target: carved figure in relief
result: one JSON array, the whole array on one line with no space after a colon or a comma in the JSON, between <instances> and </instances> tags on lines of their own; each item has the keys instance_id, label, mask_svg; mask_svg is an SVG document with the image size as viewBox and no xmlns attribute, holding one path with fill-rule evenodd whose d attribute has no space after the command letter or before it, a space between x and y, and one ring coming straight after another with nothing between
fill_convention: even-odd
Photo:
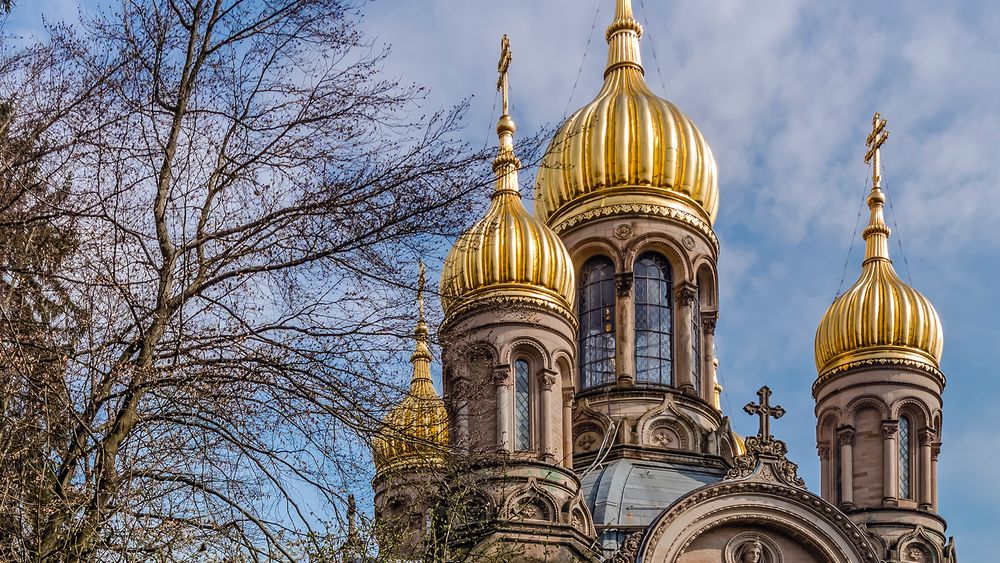
<instances>
[{"instance_id":1,"label":"carved figure in relief","mask_svg":"<svg viewBox=\"0 0 1000 563\"><path fill-rule=\"evenodd\" d=\"M743 552L740 558L740 563L763 563L764 552L762 543L759 540L755 540L744 545L742 549Z\"/></svg>"}]
</instances>

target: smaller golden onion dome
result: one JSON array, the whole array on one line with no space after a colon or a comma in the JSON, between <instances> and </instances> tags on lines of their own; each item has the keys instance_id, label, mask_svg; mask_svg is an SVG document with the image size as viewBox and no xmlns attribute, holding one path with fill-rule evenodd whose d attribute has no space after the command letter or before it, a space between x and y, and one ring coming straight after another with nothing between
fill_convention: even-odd
<instances>
[{"instance_id":1,"label":"smaller golden onion dome","mask_svg":"<svg viewBox=\"0 0 1000 563\"><path fill-rule=\"evenodd\" d=\"M734 455L739 456L745 455L747 451L745 439L741 435L734 431L730 431L731 436L735 451L734 450Z\"/></svg>"},{"instance_id":2,"label":"smaller golden onion dome","mask_svg":"<svg viewBox=\"0 0 1000 563\"><path fill-rule=\"evenodd\" d=\"M513 137L516 127L507 110L506 62L510 61L508 44L504 35L504 56L501 60L501 77L500 86L503 91L503 114L498 123L499 152L493 163L496 185L490 204L484 216L459 238L446 257L442 270L441 295L447 323L449 319L476 306L500 302L524 302L549 308L573 320L574 272L569 254L558 235L527 211L522 201L518 183L519 161L514 153Z\"/></svg>"},{"instance_id":3,"label":"smaller golden onion dome","mask_svg":"<svg viewBox=\"0 0 1000 563\"><path fill-rule=\"evenodd\" d=\"M692 215L709 227L716 217L719 199L716 162L708 143L690 118L670 102L655 95L645 81L639 46L642 28L634 18L630 0L618 0L615 19L607 31L609 53L604 85L594 100L570 116L558 129L549 146L538 173L535 190L535 214L559 231L586 218L612 213L617 207L629 212L642 212L644 208L675 209Z\"/></svg>"},{"instance_id":4,"label":"smaller golden onion dome","mask_svg":"<svg viewBox=\"0 0 1000 563\"><path fill-rule=\"evenodd\" d=\"M442 467L444 463L444 453L448 443L448 415L443 401L433 386L430 374L431 355L428 344L428 329L423 314L424 267L421 263L418 291L419 318L415 332L415 350L411 358L413 370L409 391L399 404L388 413L383 420L380 431L373 441L372 446L377 474L393 471L429 467Z\"/></svg>"},{"instance_id":5,"label":"smaller golden onion dome","mask_svg":"<svg viewBox=\"0 0 1000 563\"><path fill-rule=\"evenodd\" d=\"M815 341L816 365L820 381L861 362L890 360L920 365L938 370L943 350L943 330L940 319L931 302L919 292L902 281L894 270L889 255L890 228L885 224L883 210L886 199L880 187L880 162L879 147L888 138L884 121L876 113L874 131L869 137L869 145L873 147L866 157L866 163L874 159L873 188L867 200L870 211L870 222L862 235L867 247L860 278L845 292L834 300L819 324Z\"/></svg>"}]
</instances>

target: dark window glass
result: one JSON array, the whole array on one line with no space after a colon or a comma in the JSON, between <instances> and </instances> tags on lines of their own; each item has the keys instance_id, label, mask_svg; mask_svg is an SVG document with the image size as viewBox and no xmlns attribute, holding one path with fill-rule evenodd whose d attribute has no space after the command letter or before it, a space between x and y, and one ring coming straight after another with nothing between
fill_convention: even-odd
<instances>
[{"instance_id":1,"label":"dark window glass","mask_svg":"<svg viewBox=\"0 0 1000 563\"><path fill-rule=\"evenodd\" d=\"M524 360L516 360L515 365L515 394L514 398L515 416L515 451L528 451L531 447L530 400L529 363Z\"/></svg>"},{"instance_id":2,"label":"dark window glass","mask_svg":"<svg viewBox=\"0 0 1000 563\"><path fill-rule=\"evenodd\" d=\"M695 297L692 306L692 320L691 327L692 335L691 339L692 345L692 378L695 391L700 394L701 388L702 361L701 346L701 319L700 298L699 293L695 290Z\"/></svg>"},{"instance_id":3,"label":"dark window glass","mask_svg":"<svg viewBox=\"0 0 1000 563\"><path fill-rule=\"evenodd\" d=\"M670 265L663 257L652 253L640 255L634 267L635 325L636 348L635 353L637 382L668 385L672 384L672 301L671 297L672 277Z\"/></svg>"},{"instance_id":4,"label":"dark window glass","mask_svg":"<svg viewBox=\"0 0 1000 563\"><path fill-rule=\"evenodd\" d=\"M911 499L911 448L910 441L911 432L909 419L905 416L900 418L899 423L898 435L899 465L898 469L899 479L899 494L900 498Z\"/></svg>"},{"instance_id":5,"label":"dark window glass","mask_svg":"<svg viewBox=\"0 0 1000 563\"><path fill-rule=\"evenodd\" d=\"M579 356L581 380L581 388L586 389L614 382L615 328L615 293L614 266L610 259L599 255L587 261L582 270L579 281L578 307L579 319Z\"/></svg>"}]
</instances>

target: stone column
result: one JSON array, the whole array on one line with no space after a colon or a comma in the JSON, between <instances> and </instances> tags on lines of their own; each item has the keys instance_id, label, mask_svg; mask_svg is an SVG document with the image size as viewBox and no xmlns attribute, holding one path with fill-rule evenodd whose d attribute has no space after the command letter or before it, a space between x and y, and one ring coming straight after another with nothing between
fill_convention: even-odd
<instances>
[{"instance_id":1,"label":"stone column","mask_svg":"<svg viewBox=\"0 0 1000 563\"><path fill-rule=\"evenodd\" d=\"M497 432L496 441L497 449L504 452L511 452L511 429L512 407L510 398L511 370L510 365L501 365L494 368L494 382L496 386L496 428Z\"/></svg>"},{"instance_id":2,"label":"stone column","mask_svg":"<svg viewBox=\"0 0 1000 563\"><path fill-rule=\"evenodd\" d=\"M937 477L938 459L941 449L941 442L936 442L932 445L931 454L932 458L931 467L931 496L932 508L936 513L938 510L938 482Z\"/></svg>"},{"instance_id":3,"label":"stone column","mask_svg":"<svg viewBox=\"0 0 1000 563\"><path fill-rule=\"evenodd\" d=\"M451 406L455 421L454 430L449 433L451 440L452 446L457 447L460 451L469 448L470 444L469 433L469 382L465 377L456 379L452 385L452 394L449 398L449 402Z\"/></svg>"},{"instance_id":4,"label":"stone column","mask_svg":"<svg viewBox=\"0 0 1000 563\"><path fill-rule=\"evenodd\" d=\"M817 445L818 455L820 459L821 467L821 477L820 496L832 503L834 495L832 494L834 487L831 470L830 449L827 444L822 442Z\"/></svg>"},{"instance_id":5,"label":"stone column","mask_svg":"<svg viewBox=\"0 0 1000 563\"><path fill-rule=\"evenodd\" d=\"M932 510L933 506L932 493L932 446L934 442L935 436L934 430L930 428L925 428L920 431L919 438L919 469L918 473L919 491L919 508L923 510Z\"/></svg>"},{"instance_id":6,"label":"stone column","mask_svg":"<svg viewBox=\"0 0 1000 563\"><path fill-rule=\"evenodd\" d=\"M562 438L563 448L563 466L569 469L573 469L573 446L572 423L572 410L575 392L573 388L564 388L562 399L562 430L563 434Z\"/></svg>"},{"instance_id":7,"label":"stone column","mask_svg":"<svg viewBox=\"0 0 1000 563\"><path fill-rule=\"evenodd\" d=\"M546 369L540 370L537 377L540 398L538 412L540 445L539 449L539 459L551 463L555 463L555 436L560 429L554 428L552 423L554 419L552 412L553 403L553 387L558 379L556 372Z\"/></svg>"},{"instance_id":8,"label":"stone column","mask_svg":"<svg viewBox=\"0 0 1000 563\"><path fill-rule=\"evenodd\" d=\"M837 437L840 450L841 498L841 506L850 509L854 509L853 488L853 444L855 432L853 427L848 426L841 428L838 432Z\"/></svg>"},{"instance_id":9,"label":"stone column","mask_svg":"<svg viewBox=\"0 0 1000 563\"><path fill-rule=\"evenodd\" d=\"M704 333L704 339L702 347L702 382L701 386L702 392L702 398L709 403L713 403L714 387L716 383L715 363L714 335L718 319L718 311L702 312L702 325Z\"/></svg>"},{"instance_id":10,"label":"stone column","mask_svg":"<svg viewBox=\"0 0 1000 563\"><path fill-rule=\"evenodd\" d=\"M634 387L636 370L635 363L635 319L634 302L632 296L633 272L622 272L615 275L617 293L616 338L616 364L617 386L622 387Z\"/></svg>"},{"instance_id":11,"label":"stone column","mask_svg":"<svg viewBox=\"0 0 1000 563\"><path fill-rule=\"evenodd\" d=\"M884 461L883 471L884 479L884 489L883 506L888 507L898 506L898 485L899 481L898 470L898 454L897 437L899 425L898 420L884 420L881 427L884 449L883 457Z\"/></svg>"},{"instance_id":12,"label":"stone column","mask_svg":"<svg viewBox=\"0 0 1000 563\"><path fill-rule=\"evenodd\" d=\"M674 363L675 385L689 396L695 393L692 378L692 365L695 360L692 353L692 341L693 335L691 334L693 301L696 297L697 287L684 281L675 291L675 301L677 305L673 327L674 341Z\"/></svg>"}]
</instances>

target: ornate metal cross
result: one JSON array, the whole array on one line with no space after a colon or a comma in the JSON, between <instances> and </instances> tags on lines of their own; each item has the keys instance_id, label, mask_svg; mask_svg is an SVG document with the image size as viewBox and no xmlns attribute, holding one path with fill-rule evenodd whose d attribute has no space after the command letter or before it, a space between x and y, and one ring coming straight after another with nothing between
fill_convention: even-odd
<instances>
[{"instance_id":1,"label":"ornate metal cross","mask_svg":"<svg viewBox=\"0 0 1000 563\"><path fill-rule=\"evenodd\" d=\"M508 115L508 102L509 92L508 71L512 58L509 37L504 33L501 43L501 53L498 65L498 71L500 75L497 85L498 90L500 90L502 98L502 115Z\"/></svg>"},{"instance_id":2,"label":"ornate metal cross","mask_svg":"<svg viewBox=\"0 0 1000 563\"><path fill-rule=\"evenodd\" d=\"M760 400L760 404L748 403L744 408L745 412L751 415L757 415L760 419L760 424L758 436L760 440L765 442L771 440L770 427L770 418L779 419L787 412L780 406L771 406L769 402L772 392L766 385L758 390L757 394Z\"/></svg>"},{"instance_id":3,"label":"ornate metal cross","mask_svg":"<svg viewBox=\"0 0 1000 563\"><path fill-rule=\"evenodd\" d=\"M880 170L881 166L880 159L880 148L888 139L890 133L886 130L887 120L881 118L880 113L876 112L873 117L872 124L872 132L867 136L866 143L868 150L865 156L865 163L868 164L874 161L873 170L873 188L880 188Z\"/></svg>"}]
</instances>

